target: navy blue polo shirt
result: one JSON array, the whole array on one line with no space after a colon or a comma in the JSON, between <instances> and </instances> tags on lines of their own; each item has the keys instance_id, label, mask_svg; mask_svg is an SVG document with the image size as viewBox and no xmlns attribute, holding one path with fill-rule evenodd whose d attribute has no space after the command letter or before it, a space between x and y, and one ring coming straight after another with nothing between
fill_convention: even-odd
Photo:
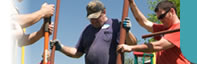
<instances>
[{"instance_id":1,"label":"navy blue polo shirt","mask_svg":"<svg viewBox=\"0 0 197 64\"><path fill-rule=\"evenodd\" d=\"M115 64L116 62L116 58L117 54L116 49L117 46L119 41L120 27L120 21L119 23L118 19L108 19L105 23L101 28L94 28L91 24L86 27L82 34L78 43L76 47L78 52L86 53L85 54L85 63L88 64Z\"/></svg>"}]
</instances>

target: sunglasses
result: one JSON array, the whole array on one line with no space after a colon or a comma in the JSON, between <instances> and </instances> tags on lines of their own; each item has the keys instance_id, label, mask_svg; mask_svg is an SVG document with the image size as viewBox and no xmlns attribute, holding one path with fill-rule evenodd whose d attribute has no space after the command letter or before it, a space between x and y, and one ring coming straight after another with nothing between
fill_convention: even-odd
<instances>
[{"instance_id":1,"label":"sunglasses","mask_svg":"<svg viewBox=\"0 0 197 64\"><path fill-rule=\"evenodd\" d=\"M171 9L167 10L164 14L162 14L157 18L159 19L163 19L170 10Z\"/></svg>"}]
</instances>

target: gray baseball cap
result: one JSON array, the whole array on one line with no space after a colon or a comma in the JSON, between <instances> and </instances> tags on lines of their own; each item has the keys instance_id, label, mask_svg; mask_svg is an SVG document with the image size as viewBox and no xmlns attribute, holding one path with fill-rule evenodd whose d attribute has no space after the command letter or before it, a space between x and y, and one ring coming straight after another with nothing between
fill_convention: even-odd
<instances>
[{"instance_id":1,"label":"gray baseball cap","mask_svg":"<svg viewBox=\"0 0 197 64\"><path fill-rule=\"evenodd\" d=\"M90 2L89 2L86 8L87 12L87 18L89 19L94 18L98 18L101 14L102 12L105 8L103 3L99 1L92 1Z\"/></svg>"}]
</instances>

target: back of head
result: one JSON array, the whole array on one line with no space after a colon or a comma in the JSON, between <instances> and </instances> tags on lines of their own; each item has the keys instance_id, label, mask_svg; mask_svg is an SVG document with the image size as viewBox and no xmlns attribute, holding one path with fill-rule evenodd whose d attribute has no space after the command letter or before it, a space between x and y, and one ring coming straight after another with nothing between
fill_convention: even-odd
<instances>
[{"instance_id":1,"label":"back of head","mask_svg":"<svg viewBox=\"0 0 197 64\"><path fill-rule=\"evenodd\" d=\"M158 9L162 9L166 11L167 11L172 8L175 10L175 11L177 15L177 11L175 6L171 1L165 0L160 2L159 2L156 7L154 11L157 12L160 10Z\"/></svg>"},{"instance_id":2,"label":"back of head","mask_svg":"<svg viewBox=\"0 0 197 64\"><path fill-rule=\"evenodd\" d=\"M98 18L102 12L105 8L103 3L99 1L95 0L94 1L90 1L87 6L86 8L87 14L88 19L93 18Z\"/></svg>"}]
</instances>

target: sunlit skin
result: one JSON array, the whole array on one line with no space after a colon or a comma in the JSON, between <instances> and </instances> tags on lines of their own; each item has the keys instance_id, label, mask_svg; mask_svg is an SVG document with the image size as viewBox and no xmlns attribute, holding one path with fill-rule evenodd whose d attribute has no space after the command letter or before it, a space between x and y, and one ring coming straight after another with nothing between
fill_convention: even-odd
<instances>
[{"instance_id":1,"label":"sunlit skin","mask_svg":"<svg viewBox=\"0 0 197 64\"><path fill-rule=\"evenodd\" d=\"M100 20L101 15L99 18L94 18L90 19L91 25L95 27L96 28L100 28L104 23L104 22Z\"/></svg>"},{"instance_id":2,"label":"sunlit skin","mask_svg":"<svg viewBox=\"0 0 197 64\"><path fill-rule=\"evenodd\" d=\"M160 19L159 20L163 23L166 28L170 28L168 27L172 26L172 22L171 21L173 20L170 20L172 17L171 9L165 16L164 18ZM158 12L156 12L157 17L161 16L160 15L165 13L166 11L161 9L160 8Z\"/></svg>"},{"instance_id":3,"label":"sunlit skin","mask_svg":"<svg viewBox=\"0 0 197 64\"><path fill-rule=\"evenodd\" d=\"M117 47L117 51L121 50L121 52L129 52L133 51L142 52L155 52L168 49L173 47L176 45L174 45L169 41L163 38L158 41L156 41L150 44L153 46L151 48L150 45L145 44L139 45L135 45L129 46L124 44L120 45ZM180 23L180 20L176 14L176 10L172 8L170 8L166 10L162 9L163 8L158 8L157 12L156 10L156 15L158 19L162 22L164 27L161 28L168 29L172 27L172 26ZM137 7L134 1L135 0L129 0L130 4L131 10L134 16L139 24L150 32L154 32L153 27L154 23L148 20L143 14Z\"/></svg>"},{"instance_id":4,"label":"sunlit skin","mask_svg":"<svg viewBox=\"0 0 197 64\"><path fill-rule=\"evenodd\" d=\"M98 18L91 18L90 21L91 25L96 28L98 28L102 27L107 20L108 18L107 19L106 15L104 10Z\"/></svg>"}]
</instances>

